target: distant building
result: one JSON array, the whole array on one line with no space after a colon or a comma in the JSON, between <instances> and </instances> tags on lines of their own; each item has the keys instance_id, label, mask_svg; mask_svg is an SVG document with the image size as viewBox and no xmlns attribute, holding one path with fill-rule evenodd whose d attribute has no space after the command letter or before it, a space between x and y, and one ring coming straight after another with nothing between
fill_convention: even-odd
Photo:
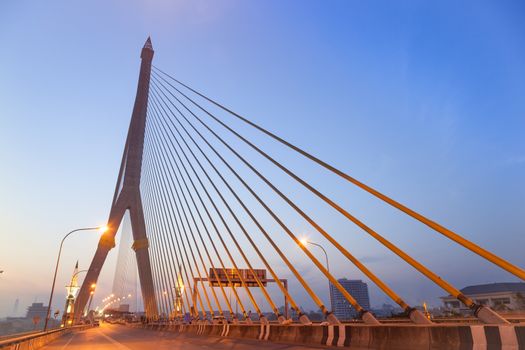
<instances>
[{"instance_id":1,"label":"distant building","mask_svg":"<svg viewBox=\"0 0 525 350\"><path fill-rule=\"evenodd\" d=\"M19 333L30 331L41 328L44 324L47 313L47 307L42 303L34 303L27 308L27 312L25 317L7 317L4 321L0 321L0 336ZM52 328L59 326L59 322L53 318L50 318L48 326ZM35 317L39 320L37 324L34 323Z\"/></svg>"},{"instance_id":2,"label":"distant building","mask_svg":"<svg viewBox=\"0 0 525 350\"><path fill-rule=\"evenodd\" d=\"M330 289L331 301L334 314L339 320L347 320L355 318L357 314L356 310L351 306L341 292L336 287L331 284ZM349 294L366 310L370 309L370 302L367 284L360 280L351 280L344 278L337 280Z\"/></svg>"},{"instance_id":3,"label":"distant building","mask_svg":"<svg viewBox=\"0 0 525 350\"><path fill-rule=\"evenodd\" d=\"M19 299L17 298L14 304L12 316L15 317L18 315L19 301Z\"/></svg>"},{"instance_id":4,"label":"distant building","mask_svg":"<svg viewBox=\"0 0 525 350\"><path fill-rule=\"evenodd\" d=\"M514 283L497 283L469 286L460 290L465 295L473 299L476 304L484 305L498 311L508 311L525 310L525 283L519 282ZM456 313L468 313L470 310L452 295L441 297L444 304L445 308Z\"/></svg>"},{"instance_id":5,"label":"distant building","mask_svg":"<svg viewBox=\"0 0 525 350\"><path fill-rule=\"evenodd\" d=\"M375 316L380 317L390 317L403 313L404 310L400 307L396 305L395 306L387 303L383 303L381 307L377 308L371 309Z\"/></svg>"},{"instance_id":6,"label":"distant building","mask_svg":"<svg viewBox=\"0 0 525 350\"><path fill-rule=\"evenodd\" d=\"M121 312L130 312L130 305L128 304L120 304L118 308L118 311Z\"/></svg>"},{"instance_id":7,"label":"distant building","mask_svg":"<svg viewBox=\"0 0 525 350\"><path fill-rule=\"evenodd\" d=\"M43 303L33 303L32 305L27 308L27 312L26 317L28 319L33 319L35 316L40 318L41 320L46 318L47 314L47 306L44 306Z\"/></svg>"}]
</instances>

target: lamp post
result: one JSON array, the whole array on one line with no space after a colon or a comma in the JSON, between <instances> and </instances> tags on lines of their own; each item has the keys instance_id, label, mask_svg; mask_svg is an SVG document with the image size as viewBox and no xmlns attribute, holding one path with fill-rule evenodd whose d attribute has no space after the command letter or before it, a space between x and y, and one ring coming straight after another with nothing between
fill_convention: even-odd
<instances>
[{"instance_id":1,"label":"lamp post","mask_svg":"<svg viewBox=\"0 0 525 350\"><path fill-rule=\"evenodd\" d=\"M73 320L75 312L74 307L74 300L79 287L77 285L73 285L75 279L79 274L84 272L88 272L88 270L82 270L75 272L72 276L69 286L66 286L67 294L66 304L64 308L63 323L64 327L68 325L69 324L68 315L70 312L73 316L69 319ZM74 308L72 312L71 313L70 308ZM77 266L75 267L78 267L78 263L77 261Z\"/></svg>"},{"instance_id":2,"label":"lamp post","mask_svg":"<svg viewBox=\"0 0 525 350\"><path fill-rule=\"evenodd\" d=\"M47 329L48 323L50 316L51 307L54 290L57 274L59 264L62 250L63 244L66 238L73 233L79 231L88 231L97 230L103 234L108 228L106 225L101 227L93 227L76 229L69 232L65 235L61 241L58 254L57 259L52 285L46 316L44 327L44 333Z\"/></svg>"},{"instance_id":3,"label":"lamp post","mask_svg":"<svg viewBox=\"0 0 525 350\"><path fill-rule=\"evenodd\" d=\"M304 246L308 245L308 244L319 247L323 252L325 256L326 266L327 271L330 272L329 264L328 255L325 249L322 245L319 244L311 241L306 238L302 238L304 239L300 239L300 243ZM331 293L331 286L330 281L328 281L329 291L329 296L331 309L333 312L333 303Z\"/></svg>"}]
</instances>

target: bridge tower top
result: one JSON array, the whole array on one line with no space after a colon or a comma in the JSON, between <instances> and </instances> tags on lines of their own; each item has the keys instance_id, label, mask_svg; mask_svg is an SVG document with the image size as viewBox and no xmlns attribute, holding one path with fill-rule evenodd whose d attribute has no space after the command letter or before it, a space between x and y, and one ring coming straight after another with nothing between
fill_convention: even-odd
<instances>
[{"instance_id":1,"label":"bridge tower top","mask_svg":"<svg viewBox=\"0 0 525 350\"><path fill-rule=\"evenodd\" d=\"M141 59L145 60L149 60L151 62L154 52L152 44L151 39L152 38L148 37L142 49L141 54Z\"/></svg>"},{"instance_id":2,"label":"bridge tower top","mask_svg":"<svg viewBox=\"0 0 525 350\"><path fill-rule=\"evenodd\" d=\"M154 54L150 36L148 37L141 51L141 64L135 102L129 130L126 143L122 165L125 166L124 172L120 172L113 203L114 205L118 197L120 189L124 190L131 189L136 192L140 184L140 180L142 165L142 156L146 123L146 119L150 79L152 61ZM121 181L124 181L123 187L121 187Z\"/></svg>"}]
</instances>

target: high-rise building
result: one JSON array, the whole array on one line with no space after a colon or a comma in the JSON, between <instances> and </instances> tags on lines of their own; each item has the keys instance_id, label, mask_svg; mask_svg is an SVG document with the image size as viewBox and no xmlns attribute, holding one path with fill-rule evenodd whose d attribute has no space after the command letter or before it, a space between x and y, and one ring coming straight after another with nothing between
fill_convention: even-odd
<instances>
[{"instance_id":1,"label":"high-rise building","mask_svg":"<svg viewBox=\"0 0 525 350\"><path fill-rule=\"evenodd\" d=\"M18 315L19 302L19 298L17 298L14 304L12 315L13 317L17 317Z\"/></svg>"},{"instance_id":2,"label":"high-rise building","mask_svg":"<svg viewBox=\"0 0 525 350\"><path fill-rule=\"evenodd\" d=\"M340 291L332 284L330 286L330 294L334 315L340 320L347 320L355 318L357 314L356 310L352 307ZM364 309L369 310L370 308L370 302L367 284L360 280L351 280L344 278L337 280L343 287Z\"/></svg>"}]
</instances>

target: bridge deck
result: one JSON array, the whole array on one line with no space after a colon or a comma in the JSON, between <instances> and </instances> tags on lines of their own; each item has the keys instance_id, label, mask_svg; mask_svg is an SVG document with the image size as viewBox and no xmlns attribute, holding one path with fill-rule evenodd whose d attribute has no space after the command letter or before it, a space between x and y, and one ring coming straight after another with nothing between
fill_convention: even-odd
<instances>
[{"instance_id":1,"label":"bridge deck","mask_svg":"<svg viewBox=\"0 0 525 350\"><path fill-rule=\"evenodd\" d=\"M238 350L269 349L284 349L288 350L311 349L326 349L329 347L306 347L302 345L279 344L242 339L206 337L189 334L169 333L156 332L141 329L104 323L99 327L73 333L62 337L41 349L46 350L61 350L65 349L74 350L88 349L107 350L127 350L150 349L161 350L168 349L172 350L181 349L187 350L198 349L233 349Z\"/></svg>"}]
</instances>

